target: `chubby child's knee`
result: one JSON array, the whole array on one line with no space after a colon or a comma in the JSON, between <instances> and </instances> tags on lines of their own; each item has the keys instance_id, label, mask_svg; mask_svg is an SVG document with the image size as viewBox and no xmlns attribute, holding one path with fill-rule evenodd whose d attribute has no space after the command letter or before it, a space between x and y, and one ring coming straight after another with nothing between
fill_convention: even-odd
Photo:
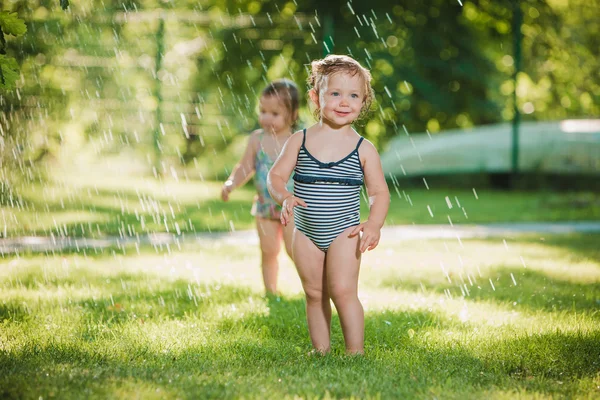
<instances>
[{"instance_id":1,"label":"chubby child's knee","mask_svg":"<svg viewBox=\"0 0 600 400\"><path fill-rule=\"evenodd\" d=\"M273 239L269 239L267 240L261 240L260 246L261 252L261 254L263 258L268 257L277 257L280 251L281 247L280 243L279 243Z\"/></svg>"},{"instance_id":2,"label":"chubby child's knee","mask_svg":"<svg viewBox=\"0 0 600 400\"><path fill-rule=\"evenodd\" d=\"M322 290L313 288L306 288L305 286L304 290L306 297L306 298L307 303L321 303L324 297L324 294Z\"/></svg>"},{"instance_id":3,"label":"chubby child's knee","mask_svg":"<svg viewBox=\"0 0 600 400\"><path fill-rule=\"evenodd\" d=\"M343 303L357 299L357 295L356 291L353 287L341 285L333 285L329 290L330 296L334 303Z\"/></svg>"}]
</instances>

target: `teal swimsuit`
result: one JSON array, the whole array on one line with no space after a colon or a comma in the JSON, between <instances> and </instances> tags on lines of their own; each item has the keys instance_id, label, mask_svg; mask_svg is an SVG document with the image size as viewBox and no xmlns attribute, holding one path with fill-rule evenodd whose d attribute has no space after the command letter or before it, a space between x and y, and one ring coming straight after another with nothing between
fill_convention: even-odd
<instances>
[{"instance_id":1,"label":"teal swimsuit","mask_svg":"<svg viewBox=\"0 0 600 400\"><path fill-rule=\"evenodd\" d=\"M255 168L254 183L257 193L255 197L251 212L252 216L268 219L279 220L281 212L281 206L276 203L272 198L267 187L267 177L268 173L275 161L271 159L267 153L263 150L262 145L263 133L261 133L258 148L255 159ZM293 191L293 181L291 178L287 185L287 189L291 194Z\"/></svg>"}]
</instances>

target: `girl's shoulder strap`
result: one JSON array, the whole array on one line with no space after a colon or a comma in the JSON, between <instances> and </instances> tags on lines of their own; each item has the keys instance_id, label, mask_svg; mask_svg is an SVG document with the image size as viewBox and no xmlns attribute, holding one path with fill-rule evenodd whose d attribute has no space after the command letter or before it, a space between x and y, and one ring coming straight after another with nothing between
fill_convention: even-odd
<instances>
[{"instance_id":1,"label":"girl's shoulder strap","mask_svg":"<svg viewBox=\"0 0 600 400\"><path fill-rule=\"evenodd\" d=\"M359 148L361 144L364 139L365 138L361 136L357 144L356 149L357 151L358 149Z\"/></svg>"},{"instance_id":2,"label":"girl's shoulder strap","mask_svg":"<svg viewBox=\"0 0 600 400\"><path fill-rule=\"evenodd\" d=\"M306 128L303 129L303 134L302 147L305 147L306 135Z\"/></svg>"}]
</instances>

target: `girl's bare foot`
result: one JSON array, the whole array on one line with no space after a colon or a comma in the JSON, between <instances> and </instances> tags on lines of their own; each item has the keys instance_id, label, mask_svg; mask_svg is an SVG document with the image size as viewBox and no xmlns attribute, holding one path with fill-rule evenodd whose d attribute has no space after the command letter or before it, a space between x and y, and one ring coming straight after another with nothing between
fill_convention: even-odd
<instances>
[{"instance_id":1,"label":"girl's bare foot","mask_svg":"<svg viewBox=\"0 0 600 400\"><path fill-rule=\"evenodd\" d=\"M307 355L312 357L313 356L324 356L328 354L329 354L329 350L315 349L310 350Z\"/></svg>"}]
</instances>

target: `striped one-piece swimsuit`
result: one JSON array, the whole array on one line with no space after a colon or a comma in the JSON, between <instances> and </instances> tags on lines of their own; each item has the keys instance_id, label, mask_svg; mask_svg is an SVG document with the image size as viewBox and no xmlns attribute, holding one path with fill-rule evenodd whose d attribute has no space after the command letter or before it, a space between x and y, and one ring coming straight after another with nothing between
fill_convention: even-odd
<instances>
[{"instance_id":1,"label":"striped one-piece swimsuit","mask_svg":"<svg viewBox=\"0 0 600 400\"><path fill-rule=\"evenodd\" d=\"M306 202L307 207L298 206L294 208L294 220L296 228L310 239L320 249L326 253L334 239L349 227L359 225L360 221L360 193L364 180L364 174L359 156L358 149L364 138L360 138L356 147L348 156L336 162L324 163L316 159L306 148L306 128L303 132L303 141L299 151L294 177L294 195Z\"/></svg>"}]
</instances>

